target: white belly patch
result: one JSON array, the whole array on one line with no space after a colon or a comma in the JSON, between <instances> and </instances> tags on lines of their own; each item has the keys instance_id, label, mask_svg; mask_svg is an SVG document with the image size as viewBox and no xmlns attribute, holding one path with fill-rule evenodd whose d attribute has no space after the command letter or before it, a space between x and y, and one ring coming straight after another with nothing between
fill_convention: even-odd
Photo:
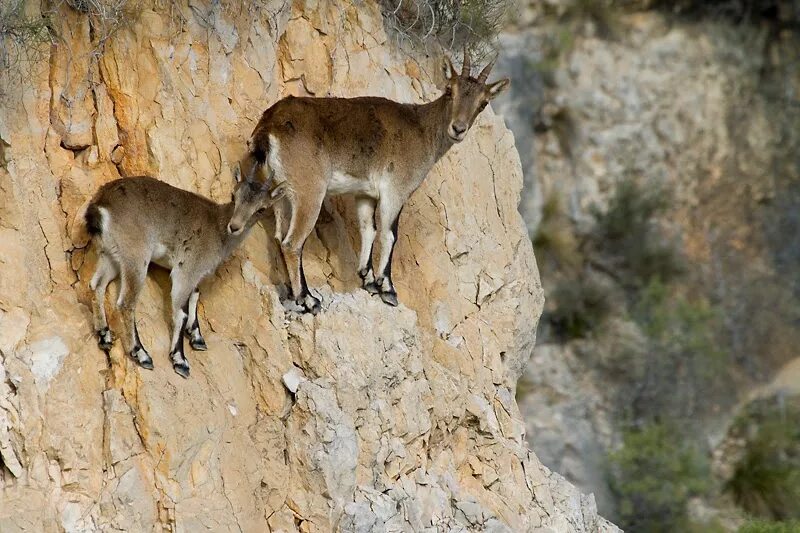
<instances>
[{"instance_id":1,"label":"white belly patch","mask_svg":"<svg viewBox=\"0 0 800 533\"><path fill-rule=\"evenodd\" d=\"M330 196L345 194L352 194L356 193L365 194L371 196L375 196L376 192L374 185L371 180L360 179L356 178L351 175L342 172L334 171L328 185L327 195Z\"/></svg>"}]
</instances>

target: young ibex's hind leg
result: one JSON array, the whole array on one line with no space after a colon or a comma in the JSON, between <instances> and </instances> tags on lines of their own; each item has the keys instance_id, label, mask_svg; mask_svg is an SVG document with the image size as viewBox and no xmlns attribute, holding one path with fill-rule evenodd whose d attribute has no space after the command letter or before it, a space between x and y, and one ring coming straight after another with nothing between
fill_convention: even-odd
<instances>
[{"instance_id":1,"label":"young ibex's hind leg","mask_svg":"<svg viewBox=\"0 0 800 533\"><path fill-rule=\"evenodd\" d=\"M184 330L185 335L190 339L190 345L193 350L199 351L203 351L207 350L207 345L200 331L199 320L197 312L197 307L199 299L199 291L196 287L189 298L188 316Z\"/></svg>"},{"instance_id":2,"label":"young ibex's hind leg","mask_svg":"<svg viewBox=\"0 0 800 533\"><path fill-rule=\"evenodd\" d=\"M189 377L190 371L188 361L185 356L184 349L183 331L186 327L189 314L190 299L196 288L196 284L186 278L180 270L174 269L171 274L172 287L171 292L173 327L170 356L175 372L185 378Z\"/></svg>"},{"instance_id":3,"label":"young ibex's hind leg","mask_svg":"<svg viewBox=\"0 0 800 533\"><path fill-rule=\"evenodd\" d=\"M107 320L105 308L105 294L108 284L119 275L119 270L117 265L110 256L105 253L101 252L98 261L95 273L90 283L90 287L94 292L93 308L94 326L98 341L98 345L102 350L107 351L111 349L113 342L112 335Z\"/></svg>"},{"instance_id":4,"label":"young ibex's hind leg","mask_svg":"<svg viewBox=\"0 0 800 533\"><path fill-rule=\"evenodd\" d=\"M121 312L123 331L122 341L125 352L142 367L148 369L153 369L153 361L149 354L142 345L138 333L135 316L135 309L139 294L144 283L147 271L147 263L143 265L133 266L123 264L121 271L121 287L117 304Z\"/></svg>"},{"instance_id":5,"label":"young ibex's hind leg","mask_svg":"<svg viewBox=\"0 0 800 533\"><path fill-rule=\"evenodd\" d=\"M402 209L402 204L398 195L382 195L378 206L380 223L378 257L374 284L383 302L392 306L398 306L397 295L391 277L392 256L397 239L399 217Z\"/></svg>"},{"instance_id":6,"label":"young ibex's hind leg","mask_svg":"<svg viewBox=\"0 0 800 533\"><path fill-rule=\"evenodd\" d=\"M359 268L358 273L362 281L363 288L374 294L378 292L373 271L372 260L372 252L374 240L376 233L374 216L376 203L374 199L367 197L358 197L356 200L356 207L359 225L361 243L361 247L359 257Z\"/></svg>"},{"instance_id":7,"label":"young ibex's hind leg","mask_svg":"<svg viewBox=\"0 0 800 533\"><path fill-rule=\"evenodd\" d=\"M313 229L319 214L325 191L306 190L302 196L298 195L292 198L292 207L291 218L288 231L281 244L282 251L291 283L292 293L295 302L307 312L314 314L318 313L322 303L309 292L305 277L302 260L303 247L307 238Z\"/></svg>"}]
</instances>

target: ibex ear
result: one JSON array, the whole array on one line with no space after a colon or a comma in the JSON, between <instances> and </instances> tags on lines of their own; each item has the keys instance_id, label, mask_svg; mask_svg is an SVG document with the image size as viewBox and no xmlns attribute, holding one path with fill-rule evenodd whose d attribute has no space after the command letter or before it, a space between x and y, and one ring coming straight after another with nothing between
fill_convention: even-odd
<instances>
[{"instance_id":1,"label":"ibex ear","mask_svg":"<svg viewBox=\"0 0 800 533\"><path fill-rule=\"evenodd\" d=\"M494 98L502 92L509 86L510 82L509 78L504 78L487 86L490 100Z\"/></svg>"},{"instance_id":2,"label":"ibex ear","mask_svg":"<svg viewBox=\"0 0 800 533\"><path fill-rule=\"evenodd\" d=\"M444 60L442 64L442 72L446 80L450 80L455 74L455 70L449 57L445 55Z\"/></svg>"},{"instance_id":3,"label":"ibex ear","mask_svg":"<svg viewBox=\"0 0 800 533\"><path fill-rule=\"evenodd\" d=\"M237 163L235 167L233 169L233 176L237 184L241 182L242 180L240 163Z\"/></svg>"}]
</instances>

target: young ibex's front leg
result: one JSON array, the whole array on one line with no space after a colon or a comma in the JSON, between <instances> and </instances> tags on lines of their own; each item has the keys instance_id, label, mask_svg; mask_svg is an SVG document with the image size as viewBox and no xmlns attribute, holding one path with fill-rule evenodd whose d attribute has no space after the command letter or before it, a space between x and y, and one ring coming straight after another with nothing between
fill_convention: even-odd
<instances>
[{"instance_id":1,"label":"young ibex's front leg","mask_svg":"<svg viewBox=\"0 0 800 533\"><path fill-rule=\"evenodd\" d=\"M199 299L199 291L196 287L189 298L188 316L184 330L184 334L189 338L191 349L198 351L203 351L207 350L207 345L200 331L199 320L197 312L197 308Z\"/></svg>"},{"instance_id":2,"label":"young ibex's front leg","mask_svg":"<svg viewBox=\"0 0 800 533\"><path fill-rule=\"evenodd\" d=\"M366 288L371 292L378 293L384 303L393 306L398 306L397 295L391 277L391 267L393 252L397 239L399 217L402 209L402 203L398 195L382 195L378 208L380 221L379 242L377 266L375 270L375 280L373 285Z\"/></svg>"},{"instance_id":3,"label":"young ibex's front leg","mask_svg":"<svg viewBox=\"0 0 800 533\"><path fill-rule=\"evenodd\" d=\"M190 305L190 299L195 290L196 285L189 280L179 270L173 270L171 276L172 287L171 291L173 326L170 357L175 372L187 379L190 373L189 363L185 356L184 347L183 332L186 328Z\"/></svg>"}]
</instances>

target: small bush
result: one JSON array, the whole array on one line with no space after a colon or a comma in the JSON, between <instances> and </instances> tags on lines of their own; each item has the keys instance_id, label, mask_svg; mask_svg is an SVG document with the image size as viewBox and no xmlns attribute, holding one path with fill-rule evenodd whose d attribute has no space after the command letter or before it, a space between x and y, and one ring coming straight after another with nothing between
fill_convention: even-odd
<instances>
[{"instance_id":1,"label":"small bush","mask_svg":"<svg viewBox=\"0 0 800 533\"><path fill-rule=\"evenodd\" d=\"M573 271L581 266L582 260L578 250L578 242L574 234L571 222L565 213L559 195L552 194L547 197L542 207L542 214L540 222L535 234L531 238L535 252L541 267L544 261L552 261L557 269L561 268L569 271Z\"/></svg>"},{"instance_id":2,"label":"small bush","mask_svg":"<svg viewBox=\"0 0 800 533\"><path fill-rule=\"evenodd\" d=\"M40 17L31 17L26 14L24 0L10 0L0 4L0 73L27 61L34 61L41 58L38 52L40 45L51 42L51 36L46 20Z\"/></svg>"},{"instance_id":3,"label":"small bush","mask_svg":"<svg viewBox=\"0 0 800 533\"><path fill-rule=\"evenodd\" d=\"M684 531L688 530L687 503L691 497L704 493L708 488L709 470L704 456L690 444L691 440L677 428L664 424L656 423L625 432L623 436L623 447L610 455L611 474L610 485L618 497L620 526L629 531L663 532Z\"/></svg>"},{"instance_id":4,"label":"small bush","mask_svg":"<svg viewBox=\"0 0 800 533\"><path fill-rule=\"evenodd\" d=\"M613 266L625 274L626 281L635 287L646 285L650 280L656 278L666 282L683 273L683 267L676 248L672 243L667 242L656 226L656 219L664 214L669 204L670 196L663 187L652 186L644 188L632 180L625 180L618 185L605 211L595 210L596 224L590 239L595 249L599 254L609 259Z\"/></svg>"},{"instance_id":5,"label":"small bush","mask_svg":"<svg viewBox=\"0 0 800 533\"><path fill-rule=\"evenodd\" d=\"M753 516L766 519L779 520L800 519L800 398L789 402L758 403L753 407L753 411L742 417L733 431L747 440L744 456L736 466L732 477L726 485L726 490L732 494L737 504Z\"/></svg>"},{"instance_id":6,"label":"small bush","mask_svg":"<svg viewBox=\"0 0 800 533\"><path fill-rule=\"evenodd\" d=\"M554 306L553 310L548 313L547 319L553 329L555 334L563 340L586 337L600 326L611 311L610 294L606 289L597 283L581 276L576 279L563 281L557 285L551 296Z\"/></svg>"},{"instance_id":7,"label":"small bush","mask_svg":"<svg viewBox=\"0 0 800 533\"><path fill-rule=\"evenodd\" d=\"M678 419L687 420L714 407L714 399L726 383L723 378L727 368L727 352L719 348L717 338L720 325L720 318L716 308L703 298L688 298L670 286L655 279L639 291L630 310L631 317L639 326L647 339L646 357L640 364L642 371L633 391L624 392L621 401L631 409L631 416L635 419L650 419L655 416L668 416Z\"/></svg>"},{"instance_id":8,"label":"small bush","mask_svg":"<svg viewBox=\"0 0 800 533\"><path fill-rule=\"evenodd\" d=\"M800 533L800 521L776 521L754 520L746 523L746 524L739 528L738 533Z\"/></svg>"},{"instance_id":9,"label":"small bush","mask_svg":"<svg viewBox=\"0 0 800 533\"><path fill-rule=\"evenodd\" d=\"M460 49L464 43L468 44L473 58L477 60L483 59L491 51L494 40L502 29L514 4L513 0L381 0L382 13L387 24L398 37L411 39L424 43L431 39L437 40L445 49Z\"/></svg>"}]
</instances>

